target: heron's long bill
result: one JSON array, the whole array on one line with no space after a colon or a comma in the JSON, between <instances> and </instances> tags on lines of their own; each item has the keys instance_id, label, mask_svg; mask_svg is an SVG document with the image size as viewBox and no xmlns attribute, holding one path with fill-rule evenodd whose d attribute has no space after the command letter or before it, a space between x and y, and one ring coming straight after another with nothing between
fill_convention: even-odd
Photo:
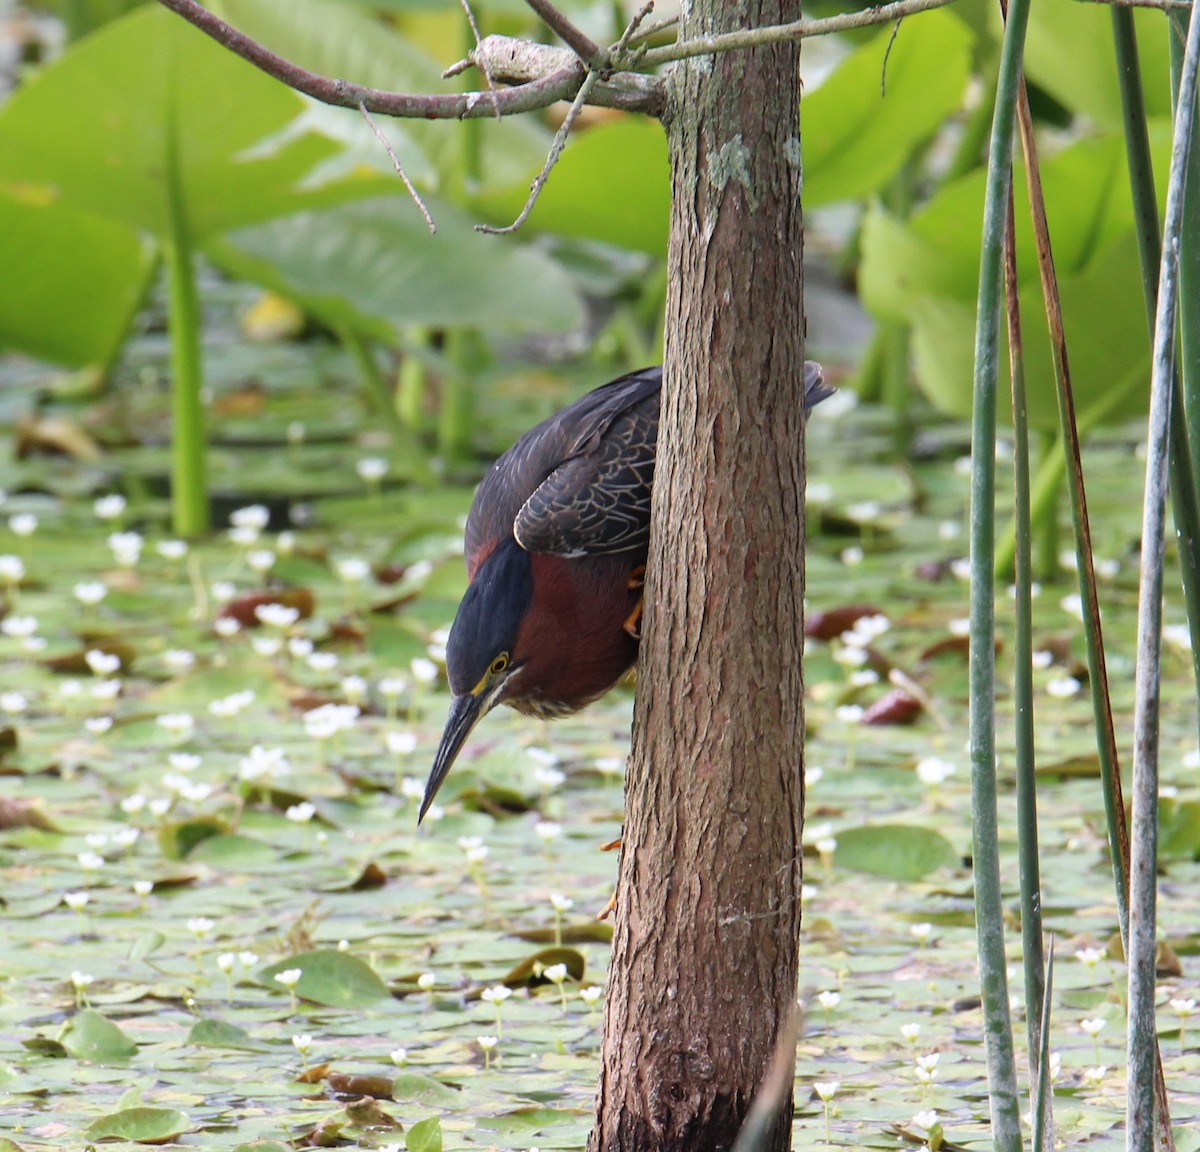
<instances>
[{"instance_id":1,"label":"heron's long bill","mask_svg":"<svg viewBox=\"0 0 1200 1152\"><path fill-rule=\"evenodd\" d=\"M494 697L482 693L475 695L469 694L453 697L443 734L428 781L419 812L418 823L422 821L455 760L473 729L489 710L494 701Z\"/></svg>"}]
</instances>

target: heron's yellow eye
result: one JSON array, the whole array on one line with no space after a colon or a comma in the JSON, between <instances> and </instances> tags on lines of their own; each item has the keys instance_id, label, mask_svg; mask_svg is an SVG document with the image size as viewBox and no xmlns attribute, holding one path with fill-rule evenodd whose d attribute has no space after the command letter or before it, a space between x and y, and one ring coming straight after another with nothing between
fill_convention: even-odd
<instances>
[{"instance_id":1,"label":"heron's yellow eye","mask_svg":"<svg viewBox=\"0 0 1200 1152\"><path fill-rule=\"evenodd\" d=\"M493 677L502 674L507 668L509 664L509 657L507 653L500 653L492 662L489 668L489 672Z\"/></svg>"}]
</instances>

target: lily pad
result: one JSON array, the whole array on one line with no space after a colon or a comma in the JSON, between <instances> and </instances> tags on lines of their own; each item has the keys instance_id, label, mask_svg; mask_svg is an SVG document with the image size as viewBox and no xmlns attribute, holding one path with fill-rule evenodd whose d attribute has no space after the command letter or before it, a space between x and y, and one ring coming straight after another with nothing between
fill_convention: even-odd
<instances>
[{"instance_id":1,"label":"lily pad","mask_svg":"<svg viewBox=\"0 0 1200 1152\"><path fill-rule=\"evenodd\" d=\"M306 1000L331 1007L354 1008L364 1007L391 996L387 986L369 965L351 954L334 950L318 950L295 955L260 970L256 975L257 981L264 986L279 990L282 986L275 978L279 973L292 969L299 969L301 973L296 989L297 995Z\"/></svg>"}]
</instances>

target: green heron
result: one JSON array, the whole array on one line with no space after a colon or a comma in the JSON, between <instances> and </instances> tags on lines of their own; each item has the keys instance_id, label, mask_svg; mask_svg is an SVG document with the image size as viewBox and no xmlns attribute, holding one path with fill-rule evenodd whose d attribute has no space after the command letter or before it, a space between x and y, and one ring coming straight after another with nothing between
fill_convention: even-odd
<instances>
[{"instance_id":1,"label":"green heron","mask_svg":"<svg viewBox=\"0 0 1200 1152\"><path fill-rule=\"evenodd\" d=\"M525 714L549 719L574 712L604 695L633 666L638 650L642 578L647 560L662 371L656 367L625 375L592 391L523 435L495 464L478 487L465 527L465 554L469 583L447 641L446 664L453 700L418 816L422 820L472 729L493 708L502 702ZM805 363L805 413L834 391L824 383L819 363Z\"/></svg>"}]
</instances>

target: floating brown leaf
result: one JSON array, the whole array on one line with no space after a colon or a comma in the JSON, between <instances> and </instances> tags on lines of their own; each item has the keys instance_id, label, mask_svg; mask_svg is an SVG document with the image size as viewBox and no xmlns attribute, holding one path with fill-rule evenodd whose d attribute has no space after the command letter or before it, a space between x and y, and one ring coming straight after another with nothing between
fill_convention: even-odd
<instances>
[{"instance_id":1,"label":"floating brown leaf","mask_svg":"<svg viewBox=\"0 0 1200 1152\"><path fill-rule=\"evenodd\" d=\"M256 615L256 609L269 604L285 606L297 610L301 619L311 618L315 609L315 595L310 588L298 587L284 589L266 590L245 594L224 605L220 613L220 617L236 619L243 628L259 627L260 623Z\"/></svg>"},{"instance_id":2,"label":"floating brown leaf","mask_svg":"<svg viewBox=\"0 0 1200 1152\"><path fill-rule=\"evenodd\" d=\"M921 702L908 693L900 689L894 689L866 710L862 716L861 723L870 726L901 726L914 724L924 710Z\"/></svg>"},{"instance_id":3,"label":"floating brown leaf","mask_svg":"<svg viewBox=\"0 0 1200 1152\"><path fill-rule=\"evenodd\" d=\"M880 609L873 605L865 604L851 604L809 613L805 620L805 635L810 638L828 641L835 639L853 628L859 619L880 614Z\"/></svg>"}]
</instances>

